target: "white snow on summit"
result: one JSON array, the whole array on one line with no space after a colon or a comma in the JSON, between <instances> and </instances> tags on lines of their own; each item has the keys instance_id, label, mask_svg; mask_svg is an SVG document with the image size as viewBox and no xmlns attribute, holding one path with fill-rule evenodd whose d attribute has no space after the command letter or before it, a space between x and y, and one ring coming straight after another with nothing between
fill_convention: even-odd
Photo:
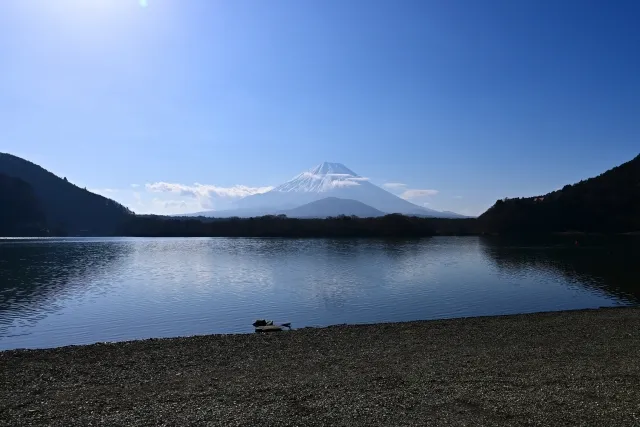
<instances>
[{"instance_id":1,"label":"white snow on summit","mask_svg":"<svg viewBox=\"0 0 640 427\"><path fill-rule=\"evenodd\" d=\"M300 174L289 181L275 188L273 191L280 192L328 192L338 188L356 186L367 179L359 176L345 166L339 163L333 163L325 162Z\"/></svg>"}]
</instances>

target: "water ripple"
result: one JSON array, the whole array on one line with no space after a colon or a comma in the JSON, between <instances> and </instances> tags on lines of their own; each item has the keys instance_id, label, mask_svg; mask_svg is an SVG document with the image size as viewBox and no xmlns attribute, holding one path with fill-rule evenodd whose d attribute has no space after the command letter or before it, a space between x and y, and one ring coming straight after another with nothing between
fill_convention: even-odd
<instances>
[{"instance_id":1,"label":"water ripple","mask_svg":"<svg viewBox=\"0 0 640 427\"><path fill-rule=\"evenodd\" d=\"M263 317L292 322L296 327L349 323L365 323L528 312L639 303L640 299L636 281L640 275L637 245L611 245L577 249L570 245L522 245L475 237L412 240L316 239L55 239L0 240L0 349L23 347L45 347L142 338L200 334L250 332L252 319Z\"/></svg>"}]
</instances>

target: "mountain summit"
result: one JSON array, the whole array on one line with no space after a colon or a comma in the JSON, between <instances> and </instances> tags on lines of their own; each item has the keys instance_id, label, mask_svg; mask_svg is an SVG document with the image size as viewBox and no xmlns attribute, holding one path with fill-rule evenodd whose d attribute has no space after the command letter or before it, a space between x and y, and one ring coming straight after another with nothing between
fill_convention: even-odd
<instances>
[{"instance_id":1,"label":"mountain summit","mask_svg":"<svg viewBox=\"0 0 640 427\"><path fill-rule=\"evenodd\" d=\"M273 189L273 191L278 192L321 192L319 193L329 192L337 188L358 185L359 181L365 181L366 179L361 177L340 163L333 163L325 162L298 175L289 181Z\"/></svg>"},{"instance_id":2,"label":"mountain summit","mask_svg":"<svg viewBox=\"0 0 640 427\"><path fill-rule=\"evenodd\" d=\"M373 184L366 178L359 175L341 163L323 162L265 193L248 196L236 202L236 209L225 211L212 211L200 213L209 216L257 216L285 211L291 209L329 197L354 200L386 214L391 213L398 213L409 215L436 217L460 217L456 214L440 212L422 207L409 202Z\"/></svg>"},{"instance_id":3,"label":"mountain summit","mask_svg":"<svg viewBox=\"0 0 640 427\"><path fill-rule=\"evenodd\" d=\"M356 175L354 172L341 163L328 162L324 162L313 168L308 171L315 174L339 174Z\"/></svg>"}]
</instances>

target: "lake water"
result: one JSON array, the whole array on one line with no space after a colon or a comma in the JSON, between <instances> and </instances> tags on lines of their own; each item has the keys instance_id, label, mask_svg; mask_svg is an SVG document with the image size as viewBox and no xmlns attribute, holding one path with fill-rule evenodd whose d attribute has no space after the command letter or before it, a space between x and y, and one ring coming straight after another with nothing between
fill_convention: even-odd
<instances>
[{"instance_id":1,"label":"lake water","mask_svg":"<svg viewBox=\"0 0 640 427\"><path fill-rule=\"evenodd\" d=\"M437 237L419 240L259 239L189 238L179 239L140 239L132 238L0 240L0 349L50 347L98 342L215 333L244 333L253 331L251 324L257 317L292 322L294 328L345 323L367 323L506 314L636 304L640 301L640 258L636 239L630 237L614 242L586 242L575 246L573 238L547 242L517 242L481 237Z\"/></svg>"}]
</instances>

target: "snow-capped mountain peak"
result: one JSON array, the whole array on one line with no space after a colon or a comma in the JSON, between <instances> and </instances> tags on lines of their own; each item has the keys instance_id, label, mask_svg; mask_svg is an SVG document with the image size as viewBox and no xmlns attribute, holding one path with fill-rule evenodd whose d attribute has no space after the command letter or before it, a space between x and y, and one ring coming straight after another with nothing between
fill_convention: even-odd
<instances>
[{"instance_id":1,"label":"snow-capped mountain peak","mask_svg":"<svg viewBox=\"0 0 640 427\"><path fill-rule=\"evenodd\" d=\"M418 215L440 217L451 217L451 214L439 212L416 205L389 192L373 184L366 178L359 175L340 163L323 162L266 193L252 195L236 201L236 211L228 211L226 216L255 216L278 213L331 197L337 199L350 200L366 205L383 213L399 213L407 215ZM215 216L220 213L210 212ZM318 207L312 204L311 208ZM331 204L336 205L335 200Z\"/></svg>"},{"instance_id":2,"label":"snow-capped mountain peak","mask_svg":"<svg viewBox=\"0 0 640 427\"><path fill-rule=\"evenodd\" d=\"M328 162L324 162L308 170L309 173L322 175L325 174L344 174L356 176L358 175L341 163Z\"/></svg>"},{"instance_id":3,"label":"snow-capped mountain peak","mask_svg":"<svg viewBox=\"0 0 640 427\"><path fill-rule=\"evenodd\" d=\"M324 162L298 175L289 181L275 188L273 191L278 192L328 192L336 189L360 185L360 182L366 181L366 178L361 177L340 163Z\"/></svg>"}]
</instances>

